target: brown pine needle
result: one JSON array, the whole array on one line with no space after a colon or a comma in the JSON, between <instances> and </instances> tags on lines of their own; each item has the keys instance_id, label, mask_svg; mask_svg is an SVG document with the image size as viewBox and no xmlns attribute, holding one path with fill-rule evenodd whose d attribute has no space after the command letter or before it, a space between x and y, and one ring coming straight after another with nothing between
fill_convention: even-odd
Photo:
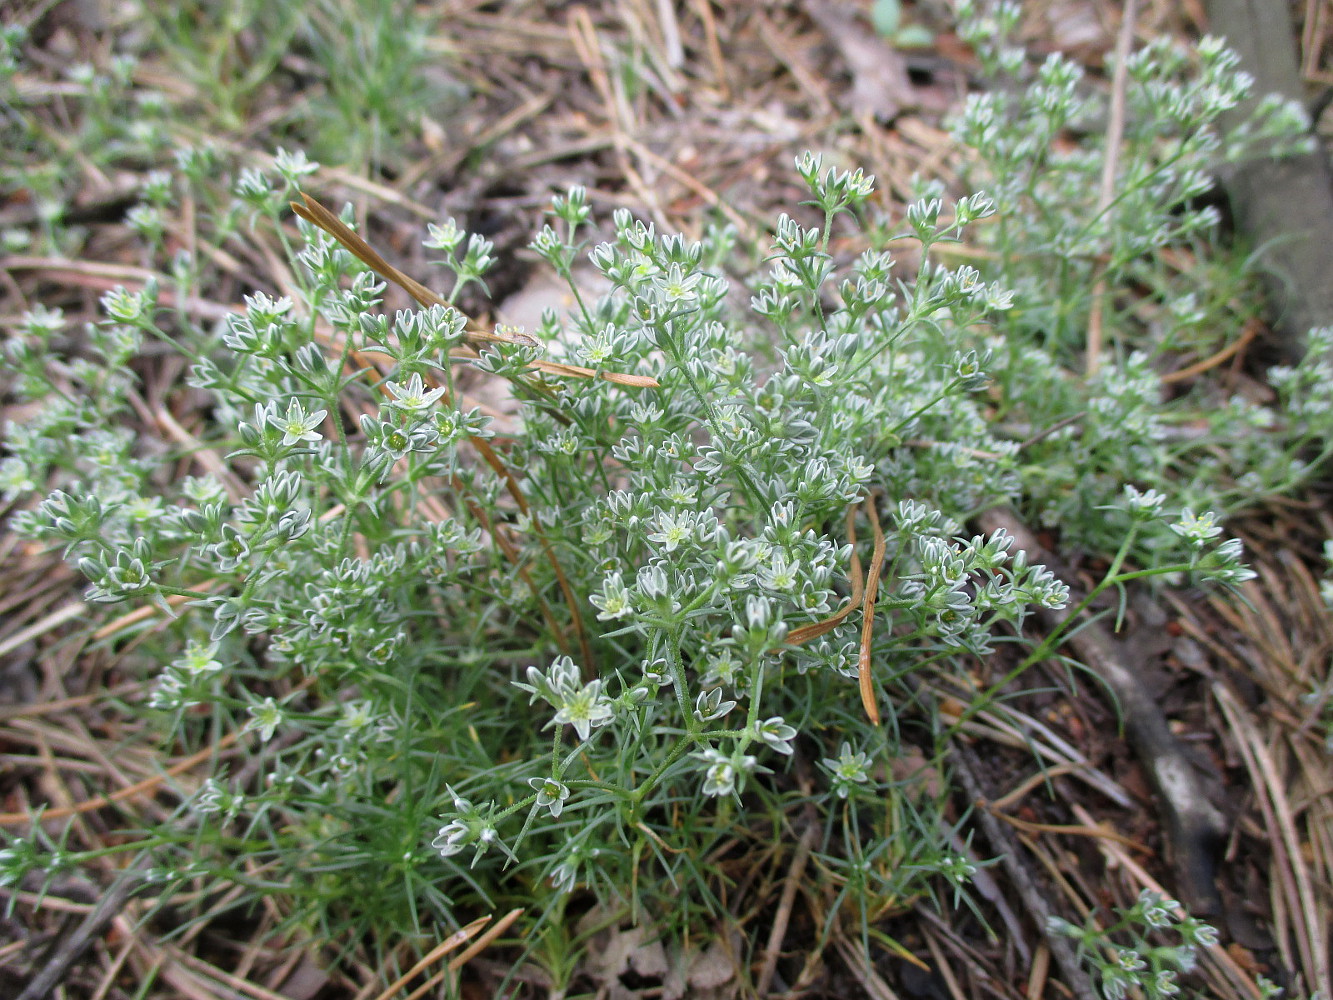
<instances>
[{"instance_id":1,"label":"brown pine needle","mask_svg":"<svg viewBox=\"0 0 1333 1000\"><path fill-rule=\"evenodd\" d=\"M1241 351L1263 331L1263 326L1258 320L1252 319L1244 324L1239 338L1209 357L1183 368L1162 376L1161 381L1166 385L1191 379L1221 364Z\"/></svg>"},{"instance_id":2,"label":"brown pine needle","mask_svg":"<svg viewBox=\"0 0 1333 1000\"><path fill-rule=\"evenodd\" d=\"M865 584L861 642L858 663L858 680L862 704L871 723L879 726L881 719L873 688L873 679L871 673L871 648L873 637L874 608L880 573L883 565L885 550L885 538L880 525L877 512L877 496L871 495L867 509L874 536L874 546Z\"/></svg>"},{"instance_id":3,"label":"brown pine needle","mask_svg":"<svg viewBox=\"0 0 1333 1000\"><path fill-rule=\"evenodd\" d=\"M106 806L153 791L165 780L187 771L231 746L241 736L241 730L226 735L214 745L205 748L183 759L162 772L111 793L65 807L52 808L41 812L39 817L41 821L61 819L97 810ZM25 811L19 812L0 813L0 828L31 824L37 814Z\"/></svg>"},{"instance_id":4,"label":"brown pine needle","mask_svg":"<svg viewBox=\"0 0 1333 1000\"><path fill-rule=\"evenodd\" d=\"M447 937L405 973L379 994L377 1000L390 1000L414 978L443 956L467 943L490 922L491 916L484 916L473 921Z\"/></svg>"},{"instance_id":5,"label":"brown pine needle","mask_svg":"<svg viewBox=\"0 0 1333 1000\"><path fill-rule=\"evenodd\" d=\"M332 212L312 197L302 192L303 203L289 202L290 206L297 215L326 232L340 243L359 260L381 277L400 286L422 306L438 305L448 307L449 303L428 288L391 265L361 237ZM492 340L536 346L536 341L525 335L488 335L469 330L469 335L485 340Z\"/></svg>"},{"instance_id":6,"label":"brown pine needle","mask_svg":"<svg viewBox=\"0 0 1333 1000\"><path fill-rule=\"evenodd\" d=\"M525 911L521 908L515 908L504 915L466 950L449 962L449 969L455 971L461 967L487 947L493 941L507 930Z\"/></svg>"}]
</instances>

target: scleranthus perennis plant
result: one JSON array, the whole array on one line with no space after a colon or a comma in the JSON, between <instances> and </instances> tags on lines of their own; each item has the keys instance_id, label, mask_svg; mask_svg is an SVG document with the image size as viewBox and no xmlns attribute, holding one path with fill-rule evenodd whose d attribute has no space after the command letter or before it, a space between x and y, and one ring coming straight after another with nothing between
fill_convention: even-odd
<instances>
[{"instance_id":1,"label":"scleranthus perennis plant","mask_svg":"<svg viewBox=\"0 0 1333 1000\"><path fill-rule=\"evenodd\" d=\"M829 225L864 206L872 181L800 160L824 225L778 220L767 272L752 287L753 317L736 316L720 267L732 248L728 231L692 243L616 213L612 240L586 248L587 200L578 188L559 199L533 247L565 276L584 251L613 288L529 336L472 330L450 301L489 266L489 247L445 224L428 238L455 282L447 297L414 288L337 219L307 203L299 287L280 299L256 293L215 332L173 328L154 287L110 293L87 345L100 365L62 349L63 318L37 309L7 346L23 370L23 392L48 402L32 433L12 433L4 475L13 494L56 475L62 487L14 521L27 535L61 545L90 580L92 601L156 606L161 614L155 682L141 705L179 747L241 745L256 758L259 778L241 781L226 762L147 840L163 890L188 882L276 896L292 921L329 935L351 930L406 931L493 902L516 885L543 910L578 888L667 923L718 905L706 851L725 833L790 821L808 802L821 820L819 852L862 913L904 904L958 867L939 835L939 803L916 784L888 777L905 739L937 752L931 721L900 713L909 671L988 650L996 627L1065 601L1065 587L1012 550L1009 537L960 537L968 512L1008 497L1014 481L976 402L985 359L951 342L1008 300L973 272L924 267L915 284L895 287L888 253L872 248L843 266L828 255ZM212 418L189 447L216 456L183 481L115 426L134 388L125 364L146 337L177 341L193 360L188 383ZM281 198L311 167L285 156L279 183L250 171L236 190L259 218L280 222ZM518 412L502 425L469 401L459 363L512 382ZM929 202L913 206L907 224L926 245L960 230ZM388 316L379 305L384 286L347 248L429 305ZM861 694L886 725L870 725L857 695ZM813 775L802 793L792 763ZM976 197L960 213L989 211Z\"/></svg>"},{"instance_id":2,"label":"scleranthus perennis plant","mask_svg":"<svg viewBox=\"0 0 1333 1000\"><path fill-rule=\"evenodd\" d=\"M709 851L735 835L781 836L802 823L816 829L815 857L843 902L864 921L967 878L970 863L948 844L937 792L892 767L912 749L933 760L945 736L913 689L927 669L961 676L1034 609L1064 606L1067 588L999 533L969 537L962 526L974 512L1025 496L1038 507L1060 493L1026 449L1049 439L1076 483L1093 483L1069 531L1101 532L1114 556L1104 587L1162 571L1237 583L1245 571L1193 493L1165 504L1169 464L1157 453L1157 386L1142 357L1107 366L1092 390L1103 427L1123 419L1136 464L1116 471L1106 433L1066 448L1053 402L1083 400L1083 390L1038 343L993 337L1026 328L1040 297L969 266L941 266L941 252L995 214L996 199L978 192L951 204L929 190L898 219L873 219L871 178L802 156L796 167L810 189L815 225L782 215L743 311L725 279L735 234L713 229L697 243L615 213L611 238L591 246L591 210L580 188L558 197L531 247L570 283L575 309L546 316L532 334L476 329L452 306L463 286L485 280L493 248L448 220L428 232L449 290L438 294L393 270L338 217L307 201L295 282L282 297L256 294L214 331L160 308L157 287L110 293L85 346L71 343L61 315L34 309L5 348L40 415L10 432L2 479L14 497L56 477L60 488L14 522L30 536L63 546L89 578L94 601L157 606L162 630L142 662L155 684L141 705L180 748L243 746L253 767L225 762L147 839L160 883L272 896L291 922L324 935L411 932L517 895L537 913L556 914L574 892L670 927L723 907ZM150 416L173 440L168 457L117 427L136 390L128 365L146 337L172 342L191 359L188 392ZM271 174L251 169L236 182L234 206L287 238L285 203L314 165L283 153ZM882 239L846 260L830 253L832 227L869 219L878 233L915 239L921 250L915 275L899 276ZM512 410L499 415L473 402L459 365L511 384ZM612 288L594 301L574 281L574 264L585 255ZM402 284L423 308L387 313L382 278ZM1143 571L1127 567L1131 551L1161 557Z\"/></svg>"},{"instance_id":3,"label":"scleranthus perennis plant","mask_svg":"<svg viewBox=\"0 0 1333 1000\"><path fill-rule=\"evenodd\" d=\"M1333 406L1325 377L1331 332L1312 331L1303 363L1269 372L1282 406L1270 410L1219 390L1220 380L1198 378L1222 349L1240 339L1258 290L1246 287L1246 266L1226 263L1214 241L1220 216L1210 199L1216 176L1229 163L1308 149L1308 118L1299 104L1274 97L1261 100L1239 125L1228 118L1252 94L1253 82L1220 39L1205 37L1193 48L1162 37L1127 57L1123 98L1124 136L1114 149L1106 144L1109 95L1085 81L1082 67L1056 52L1037 65L1009 41L1021 14L1017 3L967 3L960 10L960 34L975 47L980 63L997 85L970 96L952 122L966 183L986 188L998 208L994 220L972 232L989 261L977 265L1012 289L1012 308L996 318L989 366L999 432L1020 444L1024 510L1032 520L1061 530L1070 543L1110 552L1120 546L1119 527L1087 513L1114 503L1125 482L1163 492L1178 507L1231 513L1263 495L1288 491L1333 449ZM1104 350L1094 358L1086 355L1093 318L1104 319ZM1142 545L1133 555L1141 564L1154 565L1167 553ZM1112 189L1104 193L1101 178L1108 165L1114 168Z\"/></svg>"}]
</instances>

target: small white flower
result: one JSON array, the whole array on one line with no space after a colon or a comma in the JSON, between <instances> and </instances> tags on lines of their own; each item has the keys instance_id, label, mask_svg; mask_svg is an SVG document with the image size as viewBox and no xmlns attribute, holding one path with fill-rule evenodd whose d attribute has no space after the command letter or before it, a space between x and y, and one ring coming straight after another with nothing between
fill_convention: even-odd
<instances>
[{"instance_id":1,"label":"small white flower","mask_svg":"<svg viewBox=\"0 0 1333 1000\"><path fill-rule=\"evenodd\" d=\"M551 871L552 886L556 891L568 894L576 888L578 879L578 865L576 861L563 861Z\"/></svg>"},{"instance_id":2,"label":"small white flower","mask_svg":"<svg viewBox=\"0 0 1333 1000\"><path fill-rule=\"evenodd\" d=\"M172 666L192 676L197 676L215 673L223 668L223 664L216 658L218 643L205 644L197 641L191 641L180 658L173 662Z\"/></svg>"},{"instance_id":3,"label":"small white flower","mask_svg":"<svg viewBox=\"0 0 1333 1000\"><path fill-rule=\"evenodd\" d=\"M657 518L657 530L647 534L647 539L662 546L663 553L671 553L683 543L688 541L693 536L693 522L688 511L678 512L662 511Z\"/></svg>"},{"instance_id":4,"label":"small white flower","mask_svg":"<svg viewBox=\"0 0 1333 1000\"><path fill-rule=\"evenodd\" d=\"M322 409L308 414L297 400L292 400L287 409L285 416L279 417L275 412L268 415L269 424L283 433L282 446L288 447L303 441L317 441L322 438L317 429L327 415L327 411Z\"/></svg>"},{"instance_id":5,"label":"small white flower","mask_svg":"<svg viewBox=\"0 0 1333 1000\"><path fill-rule=\"evenodd\" d=\"M208 778L199 790L193 800L190 807L193 812L202 816L217 814L223 811L223 798L226 792L214 778Z\"/></svg>"},{"instance_id":6,"label":"small white flower","mask_svg":"<svg viewBox=\"0 0 1333 1000\"><path fill-rule=\"evenodd\" d=\"M454 219L449 218L443 226L428 222L428 239L422 242L424 247L442 250L451 254L460 244L464 234L458 227Z\"/></svg>"},{"instance_id":7,"label":"small white flower","mask_svg":"<svg viewBox=\"0 0 1333 1000\"><path fill-rule=\"evenodd\" d=\"M276 729L283 720L283 712L272 697L267 697L258 705L250 707L249 711L252 718L247 724L244 731L258 731L262 741L267 742L272 738Z\"/></svg>"},{"instance_id":8,"label":"small white flower","mask_svg":"<svg viewBox=\"0 0 1333 1000\"><path fill-rule=\"evenodd\" d=\"M775 751L789 756L794 752L790 742L799 734L797 730L784 722L783 717L775 716L756 724L756 733L757 737Z\"/></svg>"},{"instance_id":9,"label":"small white flower","mask_svg":"<svg viewBox=\"0 0 1333 1000\"><path fill-rule=\"evenodd\" d=\"M1132 516L1137 520L1151 520L1160 515L1161 509L1166 497L1155 489L1149 489L1145 492L1141 492L1131 484L1126 484L1124 491L1125 502Z\"/></svg>"},{"instance_id":10,"label":"small white flower","mask_svg":"<svg viewBox=\"0 0 1333 1000\"><path fill-rule=\"evenodd\" d=\"M377 717L373 714L371 702L367 700L358 700L345 703L343 707L343 716L336 724L354 733L359 733L366 730L377 722Z\"/></svg>"},{"instance_id":11,"label":"small white flower","mask_svg":"<svg viewBox=\"0 0 1333 1000\"><path fill-rule=\"evenodd\" d=\"M633 610L632 597L619 572L613 572L606 577L601 594L592 594L589 599L592 604L599 609L598 620L618 619L629 615Z\"/></svg>"},{"instance_id":12,"label":"small white flower","mask_svg":"<svg viewBox=\"0 0 1333 1000\"><path fill-rule=\"evenodd\" d=\"M706 796L719 797L731 794L735 788L735 771L730 762L723 760L709 767L706 772L702 790Z\"/></svg>"},{"instance_id":13,"label":"small white flower","mask_svg":"<svg viewBox=\"0 0 1333 1000\"><path fill-rule=\"evenodd\" d=\"M309 160L304 151L298 150L294 153L290 153L280 147L275 155L274 162L275 169L286 179L292 183L297 183L301 177L311 174L319 169L320 163Z\"/></svg>"},{"instance_id":14,"label":"small white flower","mask_svg":"<svg viewBox=\"0 0 1333 1000\"><path fill-rule=\"evenodd\" d=\"M591 728L602 725L613 717L613 709L610 701L602 691L602 679L594 679L575 692L563 692L554 721L558 724L572 724L581 740L589 739Z\"/></svg>"},{"instance_id":15,"label":"small white flower","mask_svg":"<svg viewBox=\"0 0 1333 1000\"><path fill-rule=\"evenodd\" d=\"M1147 964L1141 953L1134 949L1122 949L1115 949L1115 959L1120 968L1129 973L1135 973L1147 969Z\"/></svg>"},{"instance_id":16,"label":"small white flower","mask_svg":"<svg viewBox=\"0 0 1333 1000\"><path fill-rule=\"evenodd\" d=\"M697 297L696 287L702 276L698 273L684 274L681 265L673 262L668 268L666 275L662 281L663 292L668 302L678 302L685 303L694 301Z\"/></svg>"},{"instance_id":17,"label":"small white flower","mask_svg":"<svg viewBox=\"0 0 1333 1000\"><path fill-rule=\"evenodd\" d=\"M1145 923L1154 928L1163 928L1171 926L1174 922L1174 912L1180 905L1173 900L1165 899L1149 889L1143 889L1140 894L1138 901Z\"/></svg>"},{"instance_id":18,"label":"small white flower","mask_svg":"<svg viewBox=\"0 0 1333 1000\"><path fill-rule=\"evenodd\" d=\"M424 411L440 398L446 391L444 387L427 390L419 373L414 373L405 384L397 382L388 382L384 384L394 399L387 405L410 412Z\"/></svg>"},{"instance_id":19,"label":"small white flower","mask_svg":"<svg viewBox=\"0 0 1333 1000\"><path fill-rule=\"evenodd\" d=\"M714 721L723 717L736 707L737 702L729 699L723 702L723 690L719 687L706 692L701 692L697 698L694 713L696 719L702 723Z\"/></svg>"},{"instance_id":20,"label":"small white flower","mask_svg":"<svg viewBox=\"0 0 1333 1000\"><path fill-rule=\"evenodd\" d=\"M460 820L454 820L439 829L437 835L432 841L431 846L439 852L442 857L448 857L461 852L466 847L469 830L468 825Z\"/></svg>"},{"instance_id":21,"label":"small white flower","mask_svg":"<svg viewBox=\"0 0 1333 1000\"><path fill-rule=\"evenodd\" d=\"M534 777L529 779L528 784L538 793L536 802L537 808L547 808L553 818L559 818L566 802L572 792L567 785L553 778Z\"/></svg>"},{"instance_id":22,"label":"small white flower","mask_svg":"<svg viewBox=\"0 0 1333 1000\"><path fill-rule=\"evenodd\" d=\"M1212 511L1197 515L1190 508L1185 508L1180 515L1180 520L1171 526L1171 530L1186 540L1193 548L1201 548L1207 540L1220 534L1223 530L1216 522L1216 516Z\"/></svg>"},{"instance_id":23,"label":"small white flower","mask_svg":"<svg viewBox=\"0 0 1333 1000\"><path fill-rule=\"evenodd\" d=\"M834 790L840 798L847 798L853 786L869 781L869 769L871 761L868 755L862 751L853 752L849 742L844 741L841 745L838 758L824 758L821 765L832 773Z\"/></svg>"}]
</instances>

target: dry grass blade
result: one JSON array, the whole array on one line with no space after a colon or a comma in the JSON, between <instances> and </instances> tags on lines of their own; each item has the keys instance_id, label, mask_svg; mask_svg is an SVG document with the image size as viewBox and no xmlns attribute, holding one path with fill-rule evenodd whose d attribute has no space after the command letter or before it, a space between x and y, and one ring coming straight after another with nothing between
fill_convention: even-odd
<instances>
[{"instance_id":1,"label":"dry grass blade","mask_svg":"<svg viewBox=\"0 0 1333 1000\"><path fill-rule=\"evenodd\" d=\"M777 964L786 934L797 892L820 832L818 822L809 821L799 841L783 886L754 991L759 996L766 996L776 971Z\"/></svg>"},{"instance_id":2,"label":"dry grass blade","mask_svg":"<svg viewBox=\"0 0 1333 1000\"><path fill-rule=\"evenodd\" d=\"M1306 978L1305 987L1311 994L1317 991L1326 996L1333 995L1333 982L1330 978L1327 911L1321 917L1318 912L1318 898L1306 861L1306 852L1299 838L1293 810L1267 740L1228 689L1219 683L1213 685L1213 694L1232 728L1268 829L1276 868L1273 892L1281 895L1296 953L1290 951L1291 943L1279 934L1279 946L1291 967L1304 969Z\"/></svg>"},{"instance_id":3,"label":"dry grass blade","mask_svg":"<svg viewBox=\"0 0 1333 1000\"><path fill-rule=\"evenodd\" d=\"M214 990L222 989L234 996L244 997L250 1000L288 1000L284 994L271 990L229 972L178 947L169 944L163 946L169 961L164 971L169 972L174 965L178 970L187 972L213 996L219 995Z\"/></svg>"},{"instance_id":4,"label":"dry grass blade","mask_svg":"<svg viewBox=\"0 0 1333 1000\"><path fill-rule=\"evenodd\" d=\"M302 193L303 203L290 202L290 207L299 216L332 236L360 261L381 277L400 286L422 306L427 307L434 305L449 306L448 302L426 287L391 265L360 236L343 223L340 218L308 194ZM498 336L493 339L536 346L536 342L529 337L515 338Z\"/></svg>"},{"instance_id":5,"label":"dry grass blade","mask_svg":"<svg viewBox=\"0 0 1333 1000\"><path fill-rule=\"evenodd\" d=\"M1086 756L1041 721L1011 705L1006 707L1005 718L988 710L963 723L964 731L989 738L1008 746L1027 751L1048 762L1037 776L1060 774L1067 766L1071 775L1123 808L1135 808L1135 802L1122 786L1103 772L1092 767ZM938 697L949 698L947 693L937 692Z\"/></svg>"},{"instance_id":6,"label":"dry grass blade","mask_svg":"<svg viewBox=\"0 0 1333 1000\"><path fill-rule=\"evenodd\" d=\"M0 641L0 657L49 632L67 622L78 619L87 614L88 608L81 600L66 605L50 613L31 625Z\"/></svg>"},{"instance_id":7,"label":"dry grass blade","mask_svg":"<svg viewBox=\"0 0 1333 1000\"><path fill-rule=\"evenodd\" d=\"M163 610L158 603L143 605L100 627L91 635L94 640L101 641L129 628L138 623L160 615ZM182 594L174 594L165 596L165 602L170 609L180 607L197 598ZM206 580L191 587L194 591L207 593L217 584L211 580Z\"/></svg>"},{"instance_id":8,"label":"dry grass blade","mask_svg":"<svg viewBox=\"0 0 1333 1000\"><path fill-rule=\"evenodd\" d=\"M976 994L964 991L954 972L954 963L948 961L937 935L929 926L923 934L934 963L934 968L937 973L944 981L948 989L951 1000L968 1000ZM959 963L958 967L965 970L969 968L966 963Z\"/></svg>"},{"instance_id":9,"label":"dry grass blade","mask_svg":"<svg viewBox=\"0 0 1333 1000\"><path fill-rule=\"evenodd\" d=\"M843 934L839 934L835 939L835 945L849 972L854 975L864 991L864 995L874 1000L899 1000L899 996L878 973L872 966L868 958L860 947Z\"/></svg>"},{"instance_id":10,"label":"dry grass blade","mask_svg":"<svg viewBox=\"0 0 1333 1000\"><path fill-rule=\"evenodd\" d=\"M378 995L377 1000L390 1000L414 978L441 958L467 943L492 919L489 915L476 919L450 935L424 956L405 973L387 987Z\"/></svg>"},{"instance_id":11,"label":"dry grass blade","mask_svg":"<svg viewBox=\"0 0 1333 1000\"><path fill-rule=\"evenodd\" d=\"M456 971L487 947L510 927L525 911L521 908L515 908L507 913L461 954L450 961L448 968L452 971Z\"/></svg>"},{"instance_id":12,"label":"dry grass blade","mask_svg":"<svg viewBox=\"0 0 1333 1000\"><path fill-rule=\"evenodd\" d=\"M42 821L66 818L97 810L109 805L137 797L153 791L166 780L186 772L226 750L239 738L240 733L231 733L224 737L215 745L207 747L181 760L161 773L111 793L65 807L52 808L41 813ZM32 813L26 812L0 813L0 827L27 825L33 821Z\"/></svg>"},{"instance_id":13,"label":"dry grass blade","mask_svg":"<svg viewBox=\"0 0 1333 1000\"><path fill-rule=\"evenodd\" d=\"M877 509L878 496L871 496L867 509L874 538L874 546L865 584L862 630L858 666L858 683L861 700L868 719L875 725L879 725L881 719L874 692L871 662L871 650L873 635L875 600L885 555L885 538L879 521Z\"/></svg>"},{"instance_id":14,"label":"dry grass blade","mask_svg":"<svg viewBox=\"0 0 1333 1000\"><path fill-rule=\"evenodd\" d=\"M507 913L443 969L434 974L406 996L403 1000L418 1000L432 990L448 976L456 971L487 947L510 927L525 911L521 908L516 908ZM377 1000L388 1000L409 981L440 957L470 939L491 918L485 917L474 921L448 938L387 989L380 994Z\"/></svg>"},{"instance_id":15,"label":"dry grass blade","mask_svg":"<svg viewBox=\"0 0 1333 1000\"><path fill-rule=\"evenodd\" d=\"M34 704L24 704L0 707L0 721L56 714L79 708L84 708L100 700L124 698L142 689L143 683L136 681L129 681L111 688L87 694Z\"/></svg>"},{"instance_id":16,"label":"dry grass blade","mask_svg":"<svg viewBox=\"0 0 1333 1000\"><path fill-rule=\"evenodd\" d=\"M1255 318L1246 322L1238 338L1212 355L1186 367L1166 374L1161 379L1165 385L1190 380L1219 365L1241 352L1265 330L1263 324Z\"/></svg>"},{"instance_id":17,"label":"dry grass blade","mask_svg":"<svg viewBox=\"0 0 1333 1000\"><path fill-rule=\"evenodd\" d=\"M1124 835L1107 829L1100 825L1077 825L1038 823L1020 819L998 810L991 804L987 804L986 809L998 818L1014 827L1027 833L1046 833L1065 836L1078 836L1096 839L1111 839L1146 856L1152 853L1148 847Z\"/></svg>"},{"instance_id":18,"label":"dry grass blade","mask_svg":"<svg viewBox=\"0 0 1333 1000\"><path fill-rule=\"evenodd\" d=\"M569 364L538 359L530 363L529 367L554 375L584 378L598 378L611 383L630 387L649 388L660 387L660 382L653 377L631 374L596 370Z\"/></svg>"},{"instance_id":19,"label":"dry grass blade","mask_svg":"<svg viewBox=\"0 0 1333 1000\"><path fill-rule=\"evenodd\" d=\"M1330 963L1327 928L1333 924L1326 888L1333 879L1333 771L1318 730L1327 706L1311 693L1328 690L1328 664L1333 645L1333 630L1319 583L1295 551L1276 551L1265 537L1247 537L1260 577L1244 585L1242 602L1213 599L1208 607L1222 622L1201 620L1197 609L1180 600L1172 601L1187 635L1264 692L1262 717L1225 688L1215 687L1215 695L1249 778L1253 805L1269 851L1267 878L1270 889L1273 930L1292 969L1299 958L1307 989L1328 988ZM1298 539L1301 533L1285 516L1275 525L1264 522L1252 525L1254 532L1277 531L1284 540ZM1333 532L1326 523L1317 530L1324 538Z\"/></svg>"}]
</instances>

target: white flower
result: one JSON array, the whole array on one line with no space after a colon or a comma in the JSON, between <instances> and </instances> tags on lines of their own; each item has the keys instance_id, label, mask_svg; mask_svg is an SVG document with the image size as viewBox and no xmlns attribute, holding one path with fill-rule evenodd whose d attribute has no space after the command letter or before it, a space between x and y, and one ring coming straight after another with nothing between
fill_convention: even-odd
<instances>
[{"instance_id":1,"label":"white flower","mask_svg":"<svg viewBox=\"0 0 1333 1000\"><path fill-rule=\"evenodd\" d=\"M247 724L244 731L258 731L262 741L267 742L272 738L276 729L283 720L283 712L272 697L267 697L259 705L253 706L249 709L252 718Z\"/></svg>"},{"instance_id":2,"label":"white flower","mask_svg":"<svg viewBox=\"0 0 1333 1000\"><path fill-rule=\"evenodd\" d=\"M285 416L279 417L275 412L268 415L268 423L283 434L282 446L288 447L303 441L317 441L322 438L317 429L327 415L327 411L322 409L308 414L297 400L292 400L289 404Z\"/></svg>"},{"instance_id":3,"label":"white flower","mask_svg":"<svg viewBox=\"0 0 1333 1000\"><path fill-rule=\"evenodd\" d=\"M415 412L427 409L445 393L445 387L427 390L419 373L414 373L405 384L397 382L388 382L384 384L394 399L387 405L410 412Z\"/></svg>"},{"instance_id":4,"label":"white flower","mask_svg":"<svg viewBox=\"0 0 1333 1000\"><path fill-rule=\"evenodd\" d=\"M570 893L576 888L578 879L578 861L563 861L551 871L552 888L561 893Z\"/></svg>"},{"instance_id":5,"label":"white flower","mask_svg":"<svg viewBox=\"0 0 1333 1000\"><path fill-rule=\"evenodd\" d=\"M222 669L223 665L216 657L218 643L205 644L192 640L187 646L182 657L173 662L172 666L187 673L192 676L196 676L214 673Z\"/></svg>"},{"instance_id":6,"label":"white flower","mask_svg":"<svg viewBox=\"0 0 1333 1000\"><path fill-rule=\"evenodd\" d=\"M564 692L554 719L557 724L572 724L582 741L589 739L591 728L601 725L613 717L611 702L602 691L602 679L594 679L575 692Z\"/></svg>"},{"instance_id":7,"label":"white flower","mask_svg":"<svg viewBox=\"0 0 1333 1000\"><path fill-rule=\"evenodd\" d=\"M529 779L528 783L538 793L536 802L537 808L547 808L553 818L558 818L563 810L565 801L569 798L571 792L568 786L553 778L534 777Z\"/></svg>"},{"instance_id":8,"label":"white flower","mask_svg":"<svg viewBox=\"0 0 1333 1000\"><path fill-rule=\"evenodd\" d=\"M1193 548L1201 548L1207 539L1217 536L1222 532L1222 528L1216 524L1216 516L1212 511L1197 515L1190 508L1185 508L1182 512L1178 523L1171 525L1171 530L1187 540Z\"/></svg>"},{"instance_id":9,"label":"white flower","mask_svg":"<svg viewBox=\"0 0 1333 1000\"><path fill-rule=\"evenodd\" d=\"M867 782L869 778L870 757L862 751L853 752L849 742L844 741L841 745L838 758L824 758L821 765L832 773L834 790L840 798L847 798L853 785Z\"/></svg>"},{"instance_id":10,"label":"white flower","mask_svg":"<svg viewBox=\"0 0 1333 1000\"><path fill-rule=\"evenodd\" d=\"M798 731L791 726L786 724L782 717L774 716L762 722L756 723L756 736L771 748L779 753L790 755L794 752L790 743L798 735Z\"/></svg>"},{"instance_id":11,"label":"white flower","mask_svg":"<svg viewBox=\"0 0 1333 1000\"><path fill-rule=\"evenodd\" d=\"M220 813L223 809L223 798L226 792L214 778L208 778L199 790L191 804L191 810L195 813L202 816Z\"/></svg>"},{"instance_id":12,"label":"white flower","mask_svg":"<svg viewBox=\"0 0 1333 1000\"><path fill-rule=\"evenodd\" d=\"M439 852L442 857L448 857L461 852L467 846L469 833L469 826L461 820L454 820L439 829L436 837L432 842L431 846Z\"/></svg>"},{"instance_id":13,"label":"white flower","mask_svg":"<svg viewBox=\"0 0 1333 1000\"><path fill-rule=\"evenodd\" d=\"M663 292L668 302L693 302L697 297L696 286L699 282L701 277L699 273L684 274L681 265L677 263L671 263L665 277L662 281Z\"/></svg>"}]
</instances>

